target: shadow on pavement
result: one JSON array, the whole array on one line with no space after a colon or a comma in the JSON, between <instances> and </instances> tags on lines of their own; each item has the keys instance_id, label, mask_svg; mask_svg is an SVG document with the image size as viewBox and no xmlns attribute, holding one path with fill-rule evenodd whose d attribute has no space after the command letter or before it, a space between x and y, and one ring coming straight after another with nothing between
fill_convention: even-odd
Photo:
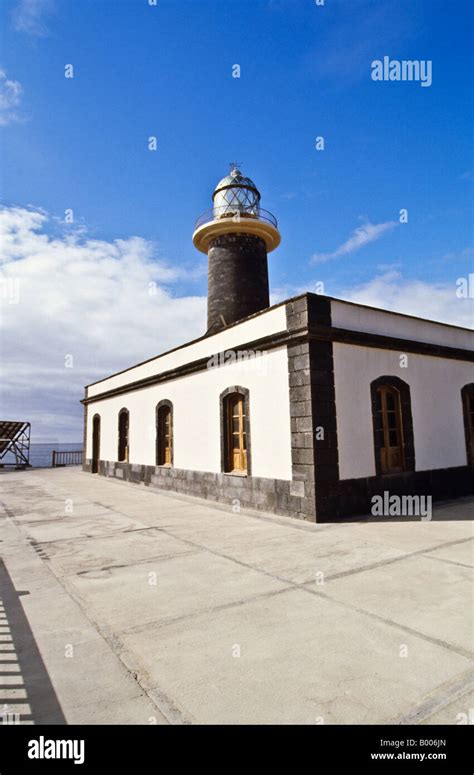
<instances>
[{"instance_id":1,"label":"shadow on pavement","mask_svg":"<svg viewBox=\"0 0 474 775\"><path fill-rule=\"evenodd\" d=\"M66 720L23 608L20 597L30 593L26 591L16 591L4 562L0 558L0 724L34 723L67 724Z\"/></svg>"}]
</instances>

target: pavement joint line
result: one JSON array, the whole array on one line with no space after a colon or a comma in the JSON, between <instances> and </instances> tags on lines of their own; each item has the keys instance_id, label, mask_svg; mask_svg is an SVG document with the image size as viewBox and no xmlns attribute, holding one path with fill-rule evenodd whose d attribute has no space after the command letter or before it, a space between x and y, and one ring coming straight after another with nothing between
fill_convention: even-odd
<instances>
[{"instance_id":1,"label":"pavement joint line","mask_svg":"<svg viewBox=\"0 0 474 775\"><path fill-rule=\"evenodd\" d=\"M335 598L328 594L305 587L304 591L323 598L331 602L352 610L360 614L363 614L376 621L384 623L393 628L398 629L409 634L437 645L472 661L474 652L463 648L462 646L456 646L440 639L434 637L410 627L364 609L359 608L351 603Z\"/></svg>"},{"instance_id":2,"label":"pavement joint line","mask_svg":"<svg viewBox=\"0 0 474 775\"><path fill-rule=\"evenodd\" d=\"M164 618L160 620L155 620L126 629L119 630L115 633L117 637L145 632L149 629L160 629L179 622L193 619L203 615L219 612L229 609L245 606L246 604L255 602L280 595L289 591L293 591L293 586L288 582L288 586L282 589L273 590L263 593L259 593L253 596L246 598L200 609L189 613L178 616Z\"/></svg>"},{"instance_id":3,"label":"pavement joint line","mask_svg":"<svg viewBox=\"0 0 474 775\"><path fill-rule=\"evenodd\" d=\"M152 530L157 530L161 531L162 527L151 526L149 527L125 529L112 531L108 534L98 534L81 536L64 538L42 541L36 541L36 545L39 546L51 545L65 543L75 541L92 540L96 539L104 540L114 538L118 535L139 532L144 532Z\"/></svg>"},{"instance_id":4,"label":"pavement joint line","mask_svg":"<svg viewBox=\"0 0 474 775\"><path fill-rule=\"evenodd\" d=\"M127 568L150 563L155 563L193 555L200 553L198 549L193 551L183 552L176 554L171 554L159 556L153 556L148 558L138 559L134 562L118 564L114 564L103 566L94 566L86 570L68 574L69 577L78 576L82 576L93 572ZM49 560L54 563L54 557Z\"/></svg>"},{"instance_id":5,"label":"pavement joint line","mask_svg":"<svg viewBox=\"0 0 474 775\"><path fill-rule=\"evenodd\" d=\"M59 522L64 522L65 516L63 516L55 518L35 520L19 520L16 516L15 519L21 525L41 525ZM94 518L99 518L104 515L90 515Z\"/></svg>"},{"instance_id":6,"label":"pavement joint line","mask_svg":"<svg viewBox=\"0 0 474 775\"><path fill-rule=\"evenodd\" d=\"M451 680L437 687L423 700L408 711L389 723L397 725L419 724L447 706L456 700L461 699L474 688L474 670L470 669L456 676Z\"/></svg>"},{"instance_id":7,"label":"pavement joint line","mask_svg":"<svg viewBox=\"0 0 474 775\"><path fill-rule=\"evenodd\" d=\"M327 581L345 577L388 565L418 556L423 556L442 548L451 546L471 541L471 537L464 539L457 539L453 541L440 544L435 547L431 547L406 553L402 555L398 555L392 558L387 558L384 560L355 568L324 576ZM304 582L305 584L314 583L312 582Z\"/></svg>"},{"instance_id":8,"label":"pavement joint line","mask_svg":"<svg viewBox=\"0 0 474 775\"><path fill-rule=\"evenodd\" d=\"M433 556L427 553L426 555L421 555L426 557L426 559L434 560L440 562L454 565L458 567L463 567L468 569L472 571L474 570L474 566L469 564L456 561L441 557Z\"/></svg>"},{"instance_id":9,"label":"pavement joint line","mask_svg":"<svg viewBox=\"0 0 474 775\"><path fill-rule=\"evenodd\" d=\"M80 534L71 538L63 539L56 539L52 541L41 542L37 540L35 546L40 547L46 544L62 543L66 541L79 541L93 539L102 539L115 537L128 532L139 532L143 529L137 529L137 531L129 530L129 531L121 529L114 529L105 534L101 533L80 535ZM25 535L30 537L30 534L25 530Z\"/></svg>"},{"instance_id":10,"label":"pavement joint line","mask_svg":"<svg viewBox=\"0 0 474 775\"><path fill-rule=\"evenodd\" d=\"M113 506L109 506L95 501L89 501L93 504L105 509L108 511L112 512L113 515L119 515L128 519L138 519L138 517L131 517L130 514L124 514L126 513L120 511Z\"/></svg>"},{"instance_id":11,"label":"pavement joint line","mask_svg":"<svg viewBox=\"0 0 474 775\"><path fill-rule=\"evenodd\" d=\"M169 724L176 725L190 725L194 723L194 720L177 706L164 691L161 687L157 686L147 690L144 690L150 699L158 708ZM155 692L155 697L151 697L151 692Z\"/></svg>"}]
</instances>

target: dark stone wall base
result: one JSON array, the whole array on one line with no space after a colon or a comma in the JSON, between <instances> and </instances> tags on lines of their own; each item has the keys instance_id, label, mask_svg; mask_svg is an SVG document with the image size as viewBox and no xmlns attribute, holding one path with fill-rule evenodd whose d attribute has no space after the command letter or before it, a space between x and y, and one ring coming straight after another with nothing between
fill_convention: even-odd
<instances>
[{"instance_id":1,"label":"dark stone wall base","mask_svg":"<svg viewBox=\"0 0 474 775\"><path fill-rule=\"evenodd\" d=\"M337 518L351 515L370 514L372 496L381 495L386 491L393 495L432 495L432 501L450 499L474 494L474 470L466 466L449 468L407 472L401 474L383 475L364 478L338 481L337 490L334 494L337 505ZM317 521L331 521L331 519L321 519Z\"/></svg>"},{"instance_id":2,"label":"dark stone wall base","mask_svg":"<svg viewBox=\"0 0 474 775\"><path fill-rule=\"evenodd\" d=\"M227 504L231 507L249 508L301 519L308 519L308 515L302 511L304 496L302 484L284 480L261 478L251 476L247 477L189 470L105 461L100 460L99 465L99 475L116 478L121 480L185 494ZM85 471L91 471L91 460L86 460L83 467Z\"/></svg>"},{"instance_id":3,"label":"dark stone wall base","mask_svg":"<svg viewBox=\"0 0 474 775\"><path fill-rule=\"evenodd\" d=\"M245 477L171 468L112 462L100 460L99 465L99 475L202 498L235 506L237 501L240 507L254 509L314 522L315 514L305 511L308 496L304 488L308 486L304 481L290 481L251 477ZM331 507L325 513L321 507L317 515L317 522L332 522L351 516L370 514L372 497L387 492L391 495L431 495L434 501L455 498L474 494L474 474L471 468L466 466L356 479L344 480L326 487L326 497L330 499ZM92 469L91 460L86 458L82 469L90 474Z\"/></svg>"}]
</instances>

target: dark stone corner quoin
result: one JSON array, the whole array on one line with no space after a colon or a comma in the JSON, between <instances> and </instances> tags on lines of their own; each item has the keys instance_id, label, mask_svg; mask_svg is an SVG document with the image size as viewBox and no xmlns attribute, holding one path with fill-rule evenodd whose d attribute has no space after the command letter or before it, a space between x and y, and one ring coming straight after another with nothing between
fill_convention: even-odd
<instances>
[{"instance_id":1,"label":"dark stone corner quoin","mask_svg":"<svg viewBox=\"0 0 474 775\"><path fill-rule=\"evenodd\" d=\"M337 484L339 476L333 358L333 345L330 339L312 339L311 334L331 327L331 303L329 298L308 293L286 304L287 331L296 335L293 343L288 343L288 359L292 460L292 473L294 482L300 482L304 495L302 506L308 520L321 522L336 517L338 512L337 495Z\"/></svg>"}]
</instances>

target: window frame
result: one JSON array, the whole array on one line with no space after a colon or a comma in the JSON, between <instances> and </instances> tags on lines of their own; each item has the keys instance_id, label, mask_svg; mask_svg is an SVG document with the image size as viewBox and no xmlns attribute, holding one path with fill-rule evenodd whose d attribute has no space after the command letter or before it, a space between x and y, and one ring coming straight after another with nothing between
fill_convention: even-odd
<instances>
[{"instance_id":1,"label":"window frame","mask_svg":"<svg viewBox=\"0 0 474 775\"><path fill-rule=\"evenodd\" d=\"M155 406L155 426L156 430L155 445L155 463L157 467L164 467L169 468L174 466L174 427L173 404L169 399L163 399ZM170 420L169 437L170 463L160 462L162 459L162 451L164 454L164 460L166 457L166 447L163 446L163 441L160 415L161 415L164 409L168 409Z\"/></svg>"},{"instance_id":2,"label":"window frame","mask_svg":"<svg viewBox=\"0 0 474 775\"><path fill-rule=\"evenodd\" d=\"M372 381L370 386L371 394L374 451L376 476L400 476L407 472L415 470L415 453L410 388L408 384L398 377L391 375L384 375ZM398 396L398 413L397 429L401 443L403 466L402 470L384 471L382 467L382 445L380 441L379 412L377 402L378 392L384 388L395 391Z\"/></svg>"},{"instance_id":3,"label":"window frame","mask_svg":"<svg viewBox=\"0 0 474 775\"><path fill-rule=\"evenodd\" d=\"M382 385L377 388L377 404L380 397L380 409L377 405L377 412L381 416L382 428L378 428L378 432L382 431L383 437L383 446L380 451L385 450L386 457L384 470L383 462L381 457L381 468L383 474L402 473L405 469L404 437L403 435L401 403L399 390L390 385ZM399 450L401 459L399 467L390 467L390 463L388 458L390 448ZM390 441L391 434L395 434L397 443L393 445ZM388 399L389 396L393 398L393 409L389 408ZM390 414L394 415L395 424L391 427L390 420Z\"/></svg>"},{"instance_id":4,"label":"window frame","mask_svg":"<svg viewBox=\"0 0 474 775\"><path fill-rule=\"evenodd\" d=\"M228 475L247 476L251 476L251 446L250 423L250 397L249 390L241 386L233 386L225 389L220 395L220 430L221 452L221 469L222 473ZM231 469L231 452L232 448L230 443L231 439L231 419L229 415L229 408L230 402L233 396L237 396L242 399L244 416L243 421L243 433L245 433L246 469Z\"/></svg>"}]
</instances>

